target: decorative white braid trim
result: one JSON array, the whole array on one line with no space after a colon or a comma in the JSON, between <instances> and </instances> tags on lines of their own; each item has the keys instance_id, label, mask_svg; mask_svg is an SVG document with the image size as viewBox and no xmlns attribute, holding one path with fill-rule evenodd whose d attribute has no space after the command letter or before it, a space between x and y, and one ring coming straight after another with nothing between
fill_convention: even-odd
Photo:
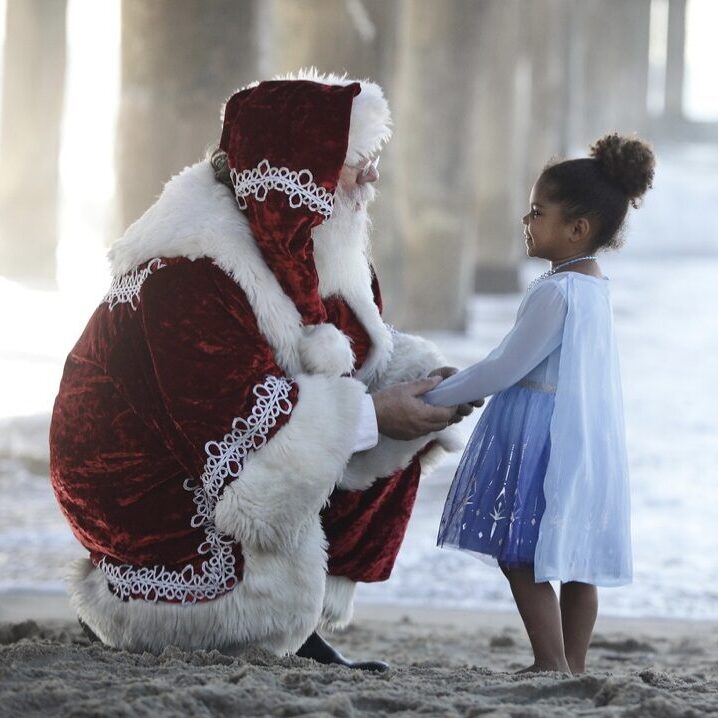
<instances>
[{"instance_id":1,"label":"decorative white braid trim","mask_svg":"<svg viewBox=\"0 0 718 718\"><path fill-rule=\"evenodd\" d=\"M129 303L134 311L136 310L140 292L143 283L152 273L166 266L159 257L150 260L146 267L141 270L136 269L123 275L114 278L108 292L103 299L103 303L108 303L110 312L116 306L123 303Z\"/></svg>"},{"instance_id":2,"label":"decorative white braid trim","mask_svg":"<svg viewBox=\"0 0 718 718\"><path fill-rule=\"evenodd\" d=\"M305 169L294 171L286 167L274 167L264 158L255 168L241 171L231 170L230 175L238 205L242 210L247 208L246 197L252 195L257 201L262 202L266 199L268 191L273 189L288 194L290 206L295 209L305 204L311 211L320 213L328 219L332 214L334 197L332 193L314 183L312 171Z\"/></svg>"},{"instance_id":3,"label":"decorative white braid trim","mask_svg":"<svg viewBox=\"0 0 718 718\"><path fill-rule=\"evenodd\" d=\"M238 477L247 454L262 448L267 442L267 433L276 425L279 415L289 415L293 408L289 396L292 385L286 378L269 375L263 383L255 386L253 392L257 399L248 419L235 418L230 432L220 441L209 441L205 446L207 459L199 481L189 478L183 482L183 488L192 492L196 511L190 522L192 527L204 527L205 539L198 549L199 555L209 555L197 573L190 563L180 571L169 570L162 566L138 568L127 564L120 565L110 564L104 556L97 564L120 599L140 596L147 601L156 602L161 599L192 603L202 599L211 600L231 590L235 583L235 560L232 549L235 540L219 533L214 522L216 506L225 481L229 476Z\"/></svg>"}]
</instances>

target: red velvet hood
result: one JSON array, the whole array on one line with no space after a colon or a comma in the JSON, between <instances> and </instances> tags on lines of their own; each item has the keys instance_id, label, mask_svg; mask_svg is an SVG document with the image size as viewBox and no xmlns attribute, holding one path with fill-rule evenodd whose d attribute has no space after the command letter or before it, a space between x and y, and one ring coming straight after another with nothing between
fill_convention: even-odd
<instances>
[{"instance_id":1,"label":"red velvet hood","mask_svg":"<svg viewBox=\"0 0 718 718\"><path fill-rule=\"evenodd\" d=\"M313 258L312 229L331 215L337 182L347 151L353 98L361 92L360 84L330 85L301 80L288 81L280 80L264 82L234 94L227 103L220 146L227 154L238 204L247 216L256 242L266 262L285 292L294 302L306 325L322 324L327 318L319 290L319 281Z\"/></svg>"},{"instance_id":2,"label":"red velvet hood","mask_svg":"<svg viewBox=\"0 0 718 718\"><path fill-rule=\"evenodd\" d=\"M236 154L233 177L246 171L236 199L215 178L209 161L201 162L169 180L159 200L114 243L110 253L113 275L123 275L155 257L210 257L243 288L251 304L261 330L273 346L278 362L290 376L302 372L340 375L355 371L350 340L326 318L322 297L343 297L371 337L371 351L356 375L369 385L384 371L392 351L392 339L373 299L371 271L366 256L356 251L349 262L340 257L336 267L322 265L318 287L311 229L322 223L331 205L341 163L376 151L390 136L390 111L380 88L373 83L306 74L301 79L266 82L236 93L227 104L222 146ZM294 116L292 106L300 102L308 106L303 120ZM286 172L267 176L270 167L286 167ZM246 117L250 123L243 133L242 119Z\"/></svg>"}]
</instances>

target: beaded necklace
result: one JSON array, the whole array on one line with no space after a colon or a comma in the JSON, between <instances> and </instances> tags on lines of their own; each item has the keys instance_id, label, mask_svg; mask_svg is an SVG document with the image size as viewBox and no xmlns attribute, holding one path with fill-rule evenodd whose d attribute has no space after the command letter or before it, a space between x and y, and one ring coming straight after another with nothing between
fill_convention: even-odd
<instances>
[{"instance_id":1,"label":"beaded necklace","mask_svg":"<svg viewBox=\"0 0 718 718\"><path fill-rule=\"evenodd\" d=\"M593 255L588 255L590 256L577 257L559 264L535 278L529 285L527 291L530 291L537 284L543 280L548 278L556 273L565 267L566 267L579 262L591 260L597 260L597 257Z\"/></svg>"}]
</instances>

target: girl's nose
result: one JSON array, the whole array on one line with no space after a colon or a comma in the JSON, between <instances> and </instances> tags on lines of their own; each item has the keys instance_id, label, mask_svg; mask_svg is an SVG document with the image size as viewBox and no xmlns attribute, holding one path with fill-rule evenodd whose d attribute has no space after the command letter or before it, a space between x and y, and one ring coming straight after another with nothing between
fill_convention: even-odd
<instances>
[{"instance_id":1,"label":"girl's nose","mask_svg":"<svg viewBox=\"0 0 718 718\"><path fill-rule=\"evenodd\" d=\"M522 225L526 226L528 223L529 218L529 214L528 213L524 215L521 220Z\"/></svg>"},{"instance_id":2,"label":"girl's nose","mask_svg":"<svg viewBox=\"0 0 718 718\"><path fill-rule=\"evenodd\" d=\"M356 183L359 185L372 182L376 182L379 178L378 169L374 163L371 163L366 167L357 173Z\"/></svg>"}]
</instances>

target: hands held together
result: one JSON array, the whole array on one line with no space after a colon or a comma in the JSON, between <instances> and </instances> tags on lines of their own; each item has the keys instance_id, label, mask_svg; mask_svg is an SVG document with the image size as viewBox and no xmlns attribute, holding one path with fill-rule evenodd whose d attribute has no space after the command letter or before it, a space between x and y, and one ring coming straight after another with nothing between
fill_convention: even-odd
<instances>
[{"instance_id":1,"label":"hands held together","mask_svg":"<svg viewBox=\"0 0 718 718\"><path fill-rule=\"evenodd\" d=\"M483 405L483 399L477 402L450 407L431 406L421 399L421 395L431 390L444 379L456 373L457 369L450 367L442 367L433 371L428 377L414 381L397 384L372 394L376 413L379 432L387 437L403 440L408 440L445 429L449 425L460 421L471 413L474 407Z\"/></svg>"}]
</instances>

